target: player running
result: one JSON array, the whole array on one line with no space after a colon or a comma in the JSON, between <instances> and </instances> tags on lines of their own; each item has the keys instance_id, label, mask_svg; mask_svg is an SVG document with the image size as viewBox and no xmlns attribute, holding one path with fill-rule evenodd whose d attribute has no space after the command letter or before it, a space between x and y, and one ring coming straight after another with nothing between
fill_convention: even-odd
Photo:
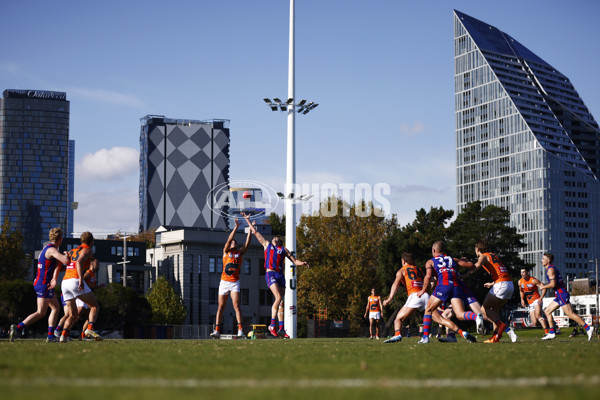
<instances>
[{"instance_id":1,"label":"player running","mask_svg":"<svg viewBox=\"0 0 600 400\"><path fill-rule=\"evenodd\" d=\"M218 310L217 310L215 331L210 334L213 338L219 338L222 327L223 314L230 294L238 323L238 327L237 338L244 336L242 321L242 315L240 307L240 285L239 278L240 268L242 264L243 256L246 252L249 246L251 239L251 231L249 228L245 245L238 250L235 238L236 232L240 225L237 217L234 221L235 226L228 238L223 250L223 269L220 282L218 296Z\"/></svg>"},{"instance_id":2,"label":"player running","mask_svg":"<svg viewBox=\"0 0 600 400\"><path fill-rule=\"evenodd\" d=\"M472 269L462 277L466 277L474 273L482 267L491 275L494 283L485 283L484 286L490 289L483 302L482 309L485 318L491 321L496 332L492 337L483 343L498 343L505 331L508 334L512 342L516 342L518 338L513 329L500 320L500 310L511 297L514 291L514 286L511 278L506 268L498 257L489 251L487 241L483 240L479 240L475 245L475 252L478 257L478 261L474 264L470 262L465 266Z\"/></svg>"},{"instance_id":3,"label":"player running","mask_svg":"<svg viewBox=\"0 0 600 400\"><path fill-rule=\"evenodd\" d=\"M538 321L544 330L546 335L549 333L548 325L542 311L542 299L545 295L547 289L543 289L541 295L539 289L543 284L537 279L531 276L526 268L521 268L521 278L518 282L519 292L520 292L521 304L523 307L527 308L530 314L531 326L535 327Z\"/></svg>"},{"instance_id":4,"label":"player running","mask_svg":"<svg viewBox=\"0 0 600 400\"><path fill-rule=\"evenodd\" d=\"M462 330L452 321L442 317L437 309L441 305L449 300L456 315L464 315L465 313L462 298L464 294L458 283L458 276L457 265L464 266L465 262L446 255L444 251L444 245L442 241L436 241L432 246L432 258L426 262L426 274L423 284L423 288L418 292L418 297L422 297L425 293L434 273L437 274L437 284L427 304L423 321L423 336L419 343L429 343L429 335L432 323L432 317L436 323L441 324L458 333L471 343L476 342L475 338L467 332ZM465 318L475 320L476 316L473 312L469 311L469 316Z\"/></svg>"},{"instance_id":5,"label":"player running","mask_svg":"<svg viewBox=\"0 0 600 400\"><path fill-rule=\"evenodd\" d=\"M379 341L379 329L380 321L382 318L383 313L381 297L376 294L376 288L371 288L371 294L368 298L367 304L364 317L366 319L368 314L369 318L369 329L370 335L369 339L373 339L373 326L375 326L375 338Z\"/></svg>"},{"instance_id":6,"label":"player running","mask_svg":"<svg viewBox=\"0 0 600 400\"><path fill-rule=\"evenodd\" d=\"M94 325L99 311L99 307L95 296L87 284L84 280L84 272L89 268L93 255L91 248L93 247L94 241L93 235L89 232L84 232L81 236L81 245L72 250L68 253L70 261L66 268L66 272L62 282L61 288L63 292L63 297L66 304L66 312L67 316L60 339L61 343L68 341L68 337L69 331L77 321L79 316L75 299L79 299L90 306L89 319L89 323L84 332L87 336L94 338L96 340L102 340L102 338L94 329Z\"/></svg>"},{"instance_id":7,"label":"player running","mask_svg":"<svg viewBox=\"0 0 600 400\"><path fill-rule=\"evenodd\" d=\"M50 243L45 246L39 255L36 278L33 283L35 291L37 295L37 311L31 314L17 325L11 325L10 329L9 338L11 342L21 336L24 327L33 323L46 315L49 306L51 310L48 320L48 331L47 342L54 342L56 339L53 334L54 328L60 309L60 304L54 294L54 288L57 282L58 273L60 265L68 263L68 258L58 250L63 240L63 234L62 229L57 227L50 230L49 235Z\"/></svg>"},{"instance_id":8,"label":"player running","mask_svg":"<svg viewBox=\"0 0 600 400\"><path fill-rule=\"evenodd\" d=\"M552 264L554 257L551 253L544 253L542 260L542 264L546 270L546 276L549 283L539 287L543 290L548 289L553 289L555 294L554 300L544 309L549 325L549 333L542 338L542 340L549 340L554 339L556 335L555 328L555 324L551 314L559 307L563 310L564 314L576 322L584 328L588 337L589 342L592 338L594 329L590 326L577 314L573 310L570 300L570 296L567 290L560 274L556 267Z\"/></svg>"},{"instance_id":9,"label":"player running","mask_svg":"<svg viewBox=\"0 0 600 400\"><path fill-rule=\"evenodd\" d=\"M285 246L284 248L282 239L275 235L270 243L259 233L251 222L248 215L242 213L248 224L249 228L264 248L265 268L266 269L265 280L267 285L273 294L275 299L271 311L271 322L268 328L269 332L274 336L289 338L284 329L284 302L285 278L282 272L285 258L288 258L294 265L299 266L305 265L309 267L308 263L303 261L297 260ZM279 321L279 330L275 331L275 322L278 317Z\"/></svg>"},{"instance_id":10,"label":"player running","mask_svg":"<svg viewBox=\"0 0 600 400\"><path fill-rule=\"evenodd\" d=\"M383 343L391 343L398 342L402 340L401 330L403 321L410 317L417 310L424 311L429 300L429 294L425 293L419 298L418 293L423 287L423 274L421 270L414 265L414 258L412 254L406 252L401 255L402 267L397 271L395 280L391 288L389 296L383 303L384 307L389 304L397 292L401 284L405 286L407 291L408 297L404 305L397 314L394 323L395 335Z\"/></svg>"}]
</instances>

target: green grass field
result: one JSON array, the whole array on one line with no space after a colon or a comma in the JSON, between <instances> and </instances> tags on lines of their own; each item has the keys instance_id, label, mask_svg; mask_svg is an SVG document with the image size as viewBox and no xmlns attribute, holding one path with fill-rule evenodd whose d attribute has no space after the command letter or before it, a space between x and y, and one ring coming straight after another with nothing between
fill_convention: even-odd
<instances>
[{"instance_id":1,"label":"green grass field","mask_svg":"<svg viewBox=\"0 0 600 400\"><path fill-rule=\"evenodd\" d=\"M418 338L404 339L401 343L387 344L362 338L351 339L241 340L108 340L97 342L46 343L42 340L0 341L0 398L5 399L143 399L197 399L201 398L270 399L322 399L412 398L427 399L519 399L534 398L555 399L597 399L600 395L600 340L596 337L590 343L583 335L569 339L567 333L550 342L541 342L541 330L518 331L519 341L513 344L506 336L500 344L469 343L459 338L459 343L443 343L433 342L428 345L417 345Z\"/></svg>"}]
</instances>

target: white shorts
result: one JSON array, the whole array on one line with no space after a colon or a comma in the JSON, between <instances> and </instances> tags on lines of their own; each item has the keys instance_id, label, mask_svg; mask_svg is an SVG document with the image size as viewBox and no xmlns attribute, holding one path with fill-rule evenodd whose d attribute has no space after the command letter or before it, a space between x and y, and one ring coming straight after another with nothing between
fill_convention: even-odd
<instances>
[{"instance_id":1,"label":"white shorts","mask_svg":"<svg viewBox=\"0 0 600 400\"><path fill-rule=\"evenodd\" d=\"M512 281L501 281L503 282L498 282L493 285L489 293L502 300L507 300L511 298L514 291L514 286Z\"/></svg>"},{"instance_id":2,"label":"white shorts","mask_svg":"<svg viewBox=\"0 0 600 400\"><path fill-rule=\"evenodd\" d=\"M88 309L90 308L87 304L78 298L76 298L76 304L77 308L81 308Z\"/></svg>"},{"instance_id":3,"label":"white shorts","mask_svg":"<svg viewBox=\"0 0 600 400\"><path fill-rule=\"evenodd\" d=\"M541 307L540 299L536 299L533 303L529 304L528 308L529 312L531 312L535 311L536 307Z\"/></svg>"},{"instance_id":4,"label":"white shorts","mask_svg":"<svg viewBox=\"0 0 600 400\"><path fill-rule=\"evenodd\" d=\"M424 293L420 298L418 297L417 293L412 293L407 299L406 303L404 305L405 307L410 308L418 309L420 311L424 311L428 302L429 298L429 294L428 293Z\"/></svg>"},{"instance_id":5,"label":"white shorts","mask_svg":"<svg viewBox=\"0 0 600 400\"><path fill-rule=\"evenodd\" d=\"M232 292L240 292L240 286L239 281L233 282L232 282L221 280L220 282L218 294L221 295L229 295L231 291Z\"/></svg>"},{"instance_id":6,"label":"white shorts","mask_svg":"<svg viewBox=\"0 0 600 400\"><path fill-rule=\"evenodd\" d=\"M381 313L379 312L369 312L369 319L373 319L377 320L381 319Z\"/></svg>"},{"instance_id":7,"label":"white shorts","mask_svg":"<svg viewBox=\"0 0 600 400\"><path fill-rule=\"evenodd\" d=\"M74 299L84 294L92 292L85 281L83 283L84 286L82 291L78 291L79 281L77 278L71 278L63 281L62 280L61 287L63 298L66 301Z\"/></svg>"}]
</instances>

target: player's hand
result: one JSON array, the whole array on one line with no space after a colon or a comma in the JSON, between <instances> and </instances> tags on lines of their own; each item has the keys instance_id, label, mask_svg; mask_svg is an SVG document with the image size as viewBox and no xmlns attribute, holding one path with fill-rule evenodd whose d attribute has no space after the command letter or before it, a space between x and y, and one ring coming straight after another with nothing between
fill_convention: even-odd
<instances>
[{"instance_id":1,"label":"player's hand","mask_svg":"<svg viewBox=\"0 0 600 400\"><path fill-rule=\"evenodd\" d=\"M56 279L52 279L49 285L48 286L49 289L53 289L56 285L57 283Z\"/></svg>"},{"instance_id":2,"label":"player's hand","mask_svg":"<svg viewBox=\"0 0 600 400\"><path fill-rule=\"evenodd\" d=\"M495 284L492 282L486 282L488 283L484 283L484 287L486 288L490 288Z\"/></svg>"},{"instance_id":3,"label":"player's hand","mask_svg":"<svg viewBox=\"0 0 600 400\"><path fill-rule=\"evenodd\" d=\"M391 302L389 301L391 300L387 299L383 301L383 305L386 306Z\"/></svg>"}]
</instances>

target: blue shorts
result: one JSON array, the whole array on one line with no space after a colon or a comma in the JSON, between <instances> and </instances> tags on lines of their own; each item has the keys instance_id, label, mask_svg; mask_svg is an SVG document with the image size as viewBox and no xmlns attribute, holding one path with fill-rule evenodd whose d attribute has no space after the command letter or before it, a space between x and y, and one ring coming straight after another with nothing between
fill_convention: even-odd
<instances>
[{"instance_id":1,"label":"blue shorts","mask_svg":"<svg viewBox=\"0 0 600 400\"><path fill-rule=\"evenodd\" d=\"M36 293L38 298L45 298L52 299L54 296L54 289L50 289L48 288L48 284L37 284L39 285L34 285L34 289Z\"/></svg>"},{"instance_id":2,"label":"blue shorts","mask_svg":"<svg viewBox=\"0 0 600 400\"><path fill-rule=\"evenodd\" d=\"M458 286L442 285L438 285L434 290L432 295L444 302L449 301L453 298L458 298L462 300L465 295L463 290Z\"/></svg>"},{"instance_id":3,"label":"blue shorts","mask_svg":"<svg viewBox=\"0 0 600 400\"><path fill-rule=\"evenodd\" d=\"M477 300L474 295L463 282L458 284L463 292L463 295L462 299L465 304L471 304L477 302Z\"/></svg>"},{"instance_id":4,"label":"blue shorts","mask_svg":"<svg viewBox=\"0 0 600 400\"><path fill-rule=\"evenodd\" d=\"M285 279L284 275L280 272L272 270L268 270L267 272L266 270L265 280L268 287L269 287L273 284L276 283L281 287L285 288Z\"/></svg>"},{"instance_id":5,"label":"blue shorts","mask_svg":"<svg viewBox=\"0 0 600 400\"><path fill-rule=\"evenodd\" d=\"M567 291L563 291L561 292L555 292L555 297L554 301L558 303L560 305L558 306L563 306L567 304L570 304L570 296L568 292Z\"/></svg>"}]
</instances>

